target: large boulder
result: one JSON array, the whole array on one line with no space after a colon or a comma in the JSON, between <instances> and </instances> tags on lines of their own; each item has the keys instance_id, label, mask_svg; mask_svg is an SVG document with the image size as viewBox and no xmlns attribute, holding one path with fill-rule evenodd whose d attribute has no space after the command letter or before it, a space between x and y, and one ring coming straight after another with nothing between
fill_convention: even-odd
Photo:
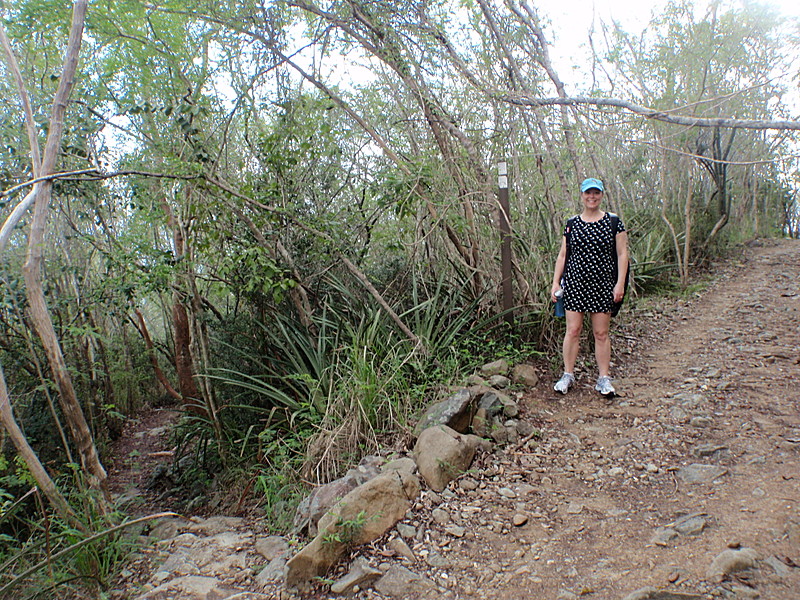
<instances>
[{"instance_id":1,"label":"large boulder","mask_svg":"<svg viewBox=\"0 0 800 600\"><path fill-rule=\"evenodd\" d=\"M207 600L211 598L222 600L232 598L241 597L245 590L234 588L212 577L197 575L185 575L173 579L137 597L136 600L170 600L174 598L180 598L184 600Z\"/></svg>"},{"instance_id":2,"label":"large boulder","mask_svg":"<svg viewBox=\"0 0 800 600\"><path fill-rule=\"evenodd\" d=\"M325 575L329 568L341 557L348 547L367 543L381 536L403 518L420 491L420 483L416 476L402 470L389 470L373 478L350 492L319 520L317 536L287 563L286 585L291 588L305 588L316 578Z\"/></svg>"},{"instance_id":3,"label":"large boulder","mask_svg":"<svg viewBox=\"0 0 800 600\"><path fill-rule=\"evenodd\" d=\"M477 449L483 443L480 437L473 435L463 435L444 425L427 428L420 434L414 449L414 457L420 474L431 489L437 492L443 491L447 484L469 468Z\"/></svg>"},{"instance_id":4,"label":"large boulder","mask_svg":"<svg viewBox=\"0 0 800 600\"><path fill-rule=\"evenodd\" d=\"M349 469L343 477L315 489L298 506L294 520L295 529L300 532L307 529L310 536L314 536L317 532L317 523L324 514L348 493L376 476L380 471L377 457L365 457L357 467Z\"/></svg>"},{"instance_id":5,"label":"large boulder","mask_svg":"<svg viewBox=\"0 0 800 600\"><path fill-rule=\"evenodd\" d=\"M483 365L480 369L480 375L485 378L491 377L495 375L506 375L509 370L509 363L504 359L499 359L499 360Z\"/></svg>"},{"instance_id":6,"label":"large boulder","mask_svg":"<svg viewBox=\"0 0 800 600\"><path fill-rule=\"evenodd\" d=\"M461 433L466 433L469 429L474 412L473 395L469 389L464 388L457 391L445 400L429 406L419 421L414 431L418 436L423 430L436 425L445 425Z\"/></svg>"},{"instance_id":7,"label":"large boulder","mask_svg":"<svg viewBox=\"0 0 800 600\"><path fill-rule=\"evenodd\" d=\"M539 381L539 377L536 368L531 365L521 364L519 365L515 365L512 371L511 378L514 383L524 385L530 387L534 387L538 385Z\"/></svg>"},{"instance_id":8,"label":"large boulder","mask_svg":"<svg viewBox=\"0 0 800 600\"><path fill-rule=\"evenodd\" d=\"M742 548L738 549L728 549L719 554L713 561L706 573L706 578L713 582L721 582L728 576L734 573L745 570L755 568L758 563L759 556L755 550L747 548Z\"/></svg>"}]
</instances>

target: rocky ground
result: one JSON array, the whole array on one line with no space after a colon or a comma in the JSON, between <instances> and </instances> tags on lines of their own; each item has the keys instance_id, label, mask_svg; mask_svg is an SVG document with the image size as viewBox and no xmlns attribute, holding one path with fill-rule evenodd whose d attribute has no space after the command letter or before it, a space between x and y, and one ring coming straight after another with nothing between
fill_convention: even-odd
<instances>
[{"instance_id":1,"label":"rocky ground","mask_svg":"<svg viewBox=\"0 0 800 600\"><path fill-rule=\"evenodd\" d=\"M549 373L537 387L517 390L523 417L537 429L527 440L479 456L470 471L438 494L425 489L406 519L377 542L354 550L351 560L329 576L332 582L343 576L357 556L370 568L394 576L355 592L355 598L439 597L443 598L647 600L708 599L712 598L790 600L800 598L800 256L800 243L786 240L752 245L714 274L714 284L691 299L630 306L614 327L617 397L611 403L596 394L590 361L568 396L554 394ZM287 542L266 536L264 522L220 517L187 522L162 520L152 533L160 540L132 561L112 595L117 598L293 598L271 579L280 569ZM322 581L310 598L337 597Z\"/></svg>"}]
</instances>

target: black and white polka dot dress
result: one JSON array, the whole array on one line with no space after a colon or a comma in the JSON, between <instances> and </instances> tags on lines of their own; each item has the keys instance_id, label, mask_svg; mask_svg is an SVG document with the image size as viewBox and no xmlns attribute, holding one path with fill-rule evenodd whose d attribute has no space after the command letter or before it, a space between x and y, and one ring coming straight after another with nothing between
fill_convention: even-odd
<instances>
[{"instance_id":1,"label":"black and white polka dot dress","mask_svg":"<svg viewBox=\"0 0 800 600\"><path fill-rule=\"evenodd\" d=\"M587 313L596 313L611 312L613 301L613 289L616 283L615 262L615 234L626 231L621 220L615 220L617 224L617 231L612 231L613 222L607 211L598 222L583 221L579 216L570 220L572 227L570 238L569 251L564 278L564 305L566 310ZM566 236L568 224L564 232Z\"/></svg>"}]
</instances>

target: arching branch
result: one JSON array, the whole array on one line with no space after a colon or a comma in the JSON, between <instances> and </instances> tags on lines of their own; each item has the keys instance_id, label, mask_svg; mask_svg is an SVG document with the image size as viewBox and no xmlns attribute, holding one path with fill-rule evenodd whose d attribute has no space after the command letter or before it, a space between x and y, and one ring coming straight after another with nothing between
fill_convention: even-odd
<instances>
[{"instance_id":1,"label":"arching branch","mask_svg":"<svg viewBox=\"0 0 800 600\"><path fill-rule=\"evenodd\" d=\"M679 115L666 111L640 106L624 100L612 98L569 97L539 98L517 93L499 92L493 95L498 99L519 106L537 107L555 105L579 106L584 105L621 108L645 118L678 125L711 128L715 127L740 129L763 130L800 130L800 121L774 120L753 120L730 118L705 118Z\"/></svg>"}]
</instances>

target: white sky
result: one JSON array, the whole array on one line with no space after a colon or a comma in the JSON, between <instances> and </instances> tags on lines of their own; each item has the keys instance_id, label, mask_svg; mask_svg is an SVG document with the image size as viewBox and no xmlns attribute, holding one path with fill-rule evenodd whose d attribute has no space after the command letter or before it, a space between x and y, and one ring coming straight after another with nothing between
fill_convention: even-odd
<instances>
[{"instance_id":1,"label":"white sky","mask_svg":"<svg viewBox=\"0 0 800 600\"><path fill-rule=\"evenodd\" d=\"M625 31L636 34L641 33L651 19L653 13L662 11L667 2L663 0L529 0L538 11L544 23L550 21L544 32L551 45L550 54L559 76L565 83L567 94L585 91L579 88L580 79L585 73L584 66L590 63L591 57L587 48L588 34L594 21L595 43L601 48L600 22L610 23L616 20ZM788 26L794 25L794 31L800 31L800 0L721 0L722 7L740 7L744 5L768 5L785 17ZM789 92L783 100L800 112L800 90L786 82ZM712 0L694 0L698 18L702 18ZM800 55L795 60L795 65L800 65ZM775 74L780 79L787 74Z\"/></svg>"},{"instance_id":2,"label":"white sky","mask_svg":"<svg viewBox=\"0 0 800 600\"><path fill-rule=\"evenodd\" d=\"M593 18L601 18L607 21L618 20L625 30L632 31L639 29L648 22L653 11L666 5L665 0L535 0L532 5L539 9L542 15L546 15L552 19L559 37L570 38L570 32L582 35L588 31ZM727 5L759 4L771 6L787 17L800 18L800 2L796 0L730 0L722 4ZM710 1L695 0L695 4L704 12Z\"/></svg>"}]
</instances>

